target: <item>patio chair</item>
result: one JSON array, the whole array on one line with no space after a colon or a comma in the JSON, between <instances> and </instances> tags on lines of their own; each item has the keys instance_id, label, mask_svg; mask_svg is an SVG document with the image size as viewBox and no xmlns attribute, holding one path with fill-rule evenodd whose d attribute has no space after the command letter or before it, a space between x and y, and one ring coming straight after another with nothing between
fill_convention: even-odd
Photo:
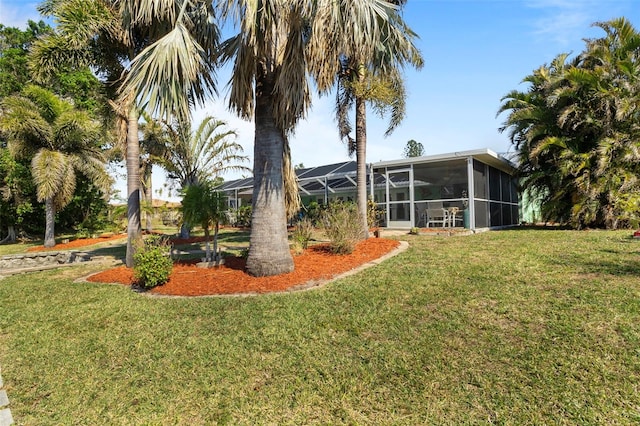
<instances>
[{"instance_id":1,"label":"patio chair","mask_svg":"<svg viewBox=\"0 0 640 426\"><path fill-rule=\"evenodd\" d=\"M441 227L443 228L449 225L449 212L444 208L429 208L424 211L426 227Z\"/></svg>"}]
</instances>

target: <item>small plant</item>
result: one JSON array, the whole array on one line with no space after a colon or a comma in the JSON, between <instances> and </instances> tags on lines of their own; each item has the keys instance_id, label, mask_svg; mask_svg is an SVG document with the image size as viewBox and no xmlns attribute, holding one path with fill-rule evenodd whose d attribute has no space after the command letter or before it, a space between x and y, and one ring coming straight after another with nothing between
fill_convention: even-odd
<instances>
[{"instance_id":1,"label":"small plant","mask_svg":"<svg viewBox=\"0 0 640 426\"><path fill-rule=\"evenodd\" d=\"M90 238L91 236L90 230L86 228L78 227L76 230L75 234L75 238L77 239L81 239Z\"/></svg>"},{"instance_id":2,"label":"small plant","mask_svg":"<svg viewBox=\"0 0 640 426\"><path fill-rule=\"evenodd\" d=\"M357 211L357 207L354 203L332 202L323 214L323 226L326 234L330 241L330 249L333 253L340 254L349 254L355 249L355 245L361 238L360 234L361 230L359 223L360 219Z\"/></svg>"},{"instance_id":3,"label":"small plant","mask_svg":"<svg viewBox=\"0 0 640 426\"><path fill-rule=\"evenodd\" d=\"M322 219L322 214L325 208L316 201L311 201L309 205L305 207L306 212L306 216L311 222L315 226L321 225Z\"/></svg>"},{"instance_id":4,"label":"small plant","mask_svg":"<svg viewBox=\"0 0 640 426\"><path fill-rule=\"evenodd\" d=\"M419 231L419 228L417 227L412 227L409 232L409 234L414 235L418 235Z\"/></svg>"},{"instance_id":5,"label":"small plant","mask_svg":"<svg viewBox=\"0 0 640 426\"><path fill-rule=\"evenodd\" d=\"M252 208L250 205L246 205L234 210L232 213L234 225L240 227L250 227L251 225Z\"/></svg>"},{"instance_id":6,"label":"small plant","mask_svg":"<svg viewBox=\"0 0 640 426\"><path fill-rule=\"evenodd\" d=\"M293 254L297 256L303 254L305 249L302 246L298 241L293 241L290 245L290 249L293 253Z\"/></svg>"},{"instance_id":7,"label":"small plant","mask_svg":"<svg viewBox=\"0 0 640 426\"><path fill-rule=\"evenodd\" d=\"M367 221L369 229L374 229L379 226L380 220L381 211L379 210L376 202L372 200L367 200Z\"/></svg>"},{"instance_id":8,"label":"small plant","mask_svg":"<svg viewBox=\"0 0 640 426\"><path fill-rule=\"evenodd\" d=\"M292 234L292 238L293 242L299 246L303 250L307 249L310 240L311 240L314 227L312 221L307 218L302 218L296 225Z\"/></svg>"},{"instance_id":9,"label":"small plant","mask_svg":"<svg viewBox=\"0 0 640 426\"><path fill-rule=\"evenodd\" d=\"M137 284L148 289L167 282L172 271L173 262L170 257L170 243L166 237L152 235L140 242L137 250L134 256L134 278Z\"/></svg>"},{"instance_id":10,"label":"small plant","mask_svg":"<svg viewBox=\"0 0 640 426\"><path fill-rule=\"evenodd\" d=\"M239 257L243 259L247 259L249 254L249 248L244 248L240 251L239 256Z\"/></svg>"},{"instance_id":11,"label":"small plant","mask_svg":"<svg viewBox=\"0 0 640 426\"><path fill-rule=\"evenodd\" d=\"M220 223L226 219L226 198L222 192L216 190L211 181L205 181L198 184L193 184L186 187L182 203L182 211L184 223L199 224L204 231L206 246L206 255L202 262L216 262L218 265L221 261L218 251L218 236ZM213 228L213 254L211 250L209 238L210 234L210 228Z\"/></svg>"}]
</instances>

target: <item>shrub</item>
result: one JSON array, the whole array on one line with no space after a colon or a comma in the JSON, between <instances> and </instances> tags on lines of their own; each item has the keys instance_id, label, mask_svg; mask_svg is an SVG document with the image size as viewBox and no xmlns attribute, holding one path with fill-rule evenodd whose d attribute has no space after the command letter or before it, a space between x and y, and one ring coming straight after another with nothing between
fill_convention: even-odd
<instances>
[{"instance_id":1,"label":"shrub","mask_svg":"<svg viewBox=\"0 0 640 426\"><path fill-rule=\"evenodd\" d=\"M306 212L306 217L311 221L314 226L319 226L322 222L322 215L325 208L317 202L313 201L308 204L305 208Z\"/></svg>"},{"instance_id":2,"label":"shrub","mask_svg":"<svg viewBox=\"0 0 640 426\"><path fill-rule=\"evenodd\" d=\"M246 205L239 208L231 210L229 214L230 218L231 225L241 227L250 227L251 225L252 208L250 205Z\"/></svg>"},{"instance_id":3,"label":"shrub","mask_svg":"<svg viewBox=\"0 0 640 426\"><path fill-rule=\"evenodd\" d=\"M323 224L324 230L330 242L330 249L333 253L340 254L347 254L353 252L356 244L361 238L360 233L361 231L360 218L358 214L357 207L354 203L332 202L328 207L323 214Z\"/></svg>"},{"instance_id":4,"label":"shrub","mask_svg":"<svg viewBox=\"0 0 640 426\"><path fill-rule=\"evenodd\" d=\"M312 233L314 228L312 221L307 218L302 218L295 226L294 230L292 234L292 239L295 245L297 245L303 250L307 248L308 244L312 237Z\"/></svg>"},{"instance_id":5,"label":"shrub","mask_svg":"<svg viewBox=\"0 0 640 426\"><path fill-rule=\"evenodd\" d=\"M167 209L165 206L162 211L160 216L162 222L164 226L174 226L178 227L182 221L182 215L180 211L176 209Z\"/></svg>"},{"instance_id":6,"label":"shrub","mask_svg":"<svg viewBox=\"0 0 640 426\"><path fill-rule=\"evenodd\" d=\"M170 255L170 244L167 238L153 235L141 241L134 255L134 278L137 284L145 288L151 288L163 284L167 282L171 273L173 264Z\"/></svg>"},{"instance_id":7,"label":"shrub","mask_svg":"<svg viewBox=\"0 0 640 426\"><path fill-rule=\"evenodd\" d=\"M299 242L295 241L293 241L290 245L290 249L292 250L294 255L300 255L304 253L304 249Z\"/></svg>"}]
</instances>

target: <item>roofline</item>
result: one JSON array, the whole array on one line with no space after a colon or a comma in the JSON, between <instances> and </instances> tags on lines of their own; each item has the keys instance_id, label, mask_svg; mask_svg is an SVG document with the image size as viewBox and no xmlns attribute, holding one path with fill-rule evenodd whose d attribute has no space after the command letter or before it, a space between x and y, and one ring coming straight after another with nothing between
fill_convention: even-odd
<instances>
[{"instance_id":1,"label":"roofline","mask_svg":"<svg viewBox=\"0 0 640 426\"><path fill-rule=\"evenodd\" d=\"M371 163L374 169L378 168L402 166L407 166L411 164L417 164L468 158L469 157L475 158L485 163L507 172L513 173L517 167L510 161L489 148L478 149L416 157L412 157L394 160L380 161L375 163ZM337 178L355 174L357 172L352 172L330 173L322 176L304 177L307 172L322 167L333 165L344 164L339 169L348 164L354 162L353 160L340 163L335 163L307 168L298 178L299 182L314 180L325 178ZM219 188L228 191L239 190L245 190L253 186L253 178L242 178L223 183ZM234 185L245 179L251 179L247 184L240 186L224 189L225 185Z\"/></svg>"},{"instance_id":2,"label":"roofline","mask_svg":"<svg viewBox=\"0 0 640 426\"><path fill-rule=\"evenodd\" d=\"M412 157L395 160L380 161L372 164L373 168L378 168L399 166L449 160L466 158L471 157L476 158L488 164L511 171L515 169L514 164L494 151L488 148L474 150L458 151L451 153L446 153L417 157Z\"/></svg>"}]
</instances>

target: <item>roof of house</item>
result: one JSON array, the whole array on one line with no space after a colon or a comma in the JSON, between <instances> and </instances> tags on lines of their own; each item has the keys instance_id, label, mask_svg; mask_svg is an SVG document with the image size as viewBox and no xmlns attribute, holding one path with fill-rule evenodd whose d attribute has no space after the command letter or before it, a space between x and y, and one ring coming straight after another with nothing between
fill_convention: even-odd
<instances>
[{"instance_id":1,"label":"roof of house","mask_svg":"<svg viewBox=\"0 0 640 426\"><path fill-rule=\"evenodd\" d=\"M325 181L331 180L331 188L336 189L356 186L353 178L356 174L356 160L305 168L295 170L302 192L316 192L324 189ZM461 159L471 157L504 171L512 173L515 169L514 165L504 157L489 149L479 149L417 157L404 158L395 160L382 161L370 164L374 170L397 166ZM232 191L237 190L241 193L248 194L253 185L253 177L224 182L219 188L224 191ZM378 174L374 174L374 183L379 184L384 183L384 178Z\"/></svg>"}]
</instances>

